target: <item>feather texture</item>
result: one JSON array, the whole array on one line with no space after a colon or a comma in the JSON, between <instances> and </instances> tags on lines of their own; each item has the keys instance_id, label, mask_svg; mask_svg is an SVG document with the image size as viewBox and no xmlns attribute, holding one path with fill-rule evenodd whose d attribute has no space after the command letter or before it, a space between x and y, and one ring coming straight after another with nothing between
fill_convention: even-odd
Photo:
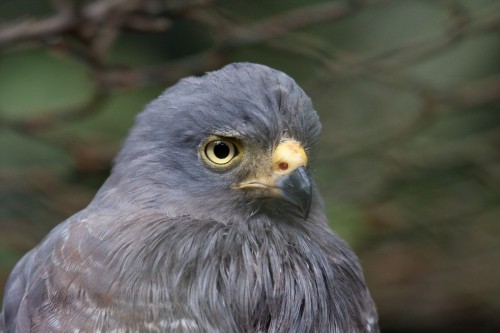
<instances>
[{"instance_id":1,"label":"feather texture","mask_svg":"<svg viewBox=\"0 0 500 333\"><path fill-rule=\"evenodd\" d=\"M246 154L268 155L282 137L294 138L309 150L318 140L321 126L310 100L290 77L264 66L244 63L231 65L202 77L184 79L150 104L138 119L117 159L111 175L89 206L58 226L17 264L8 281L0 323L1 333L48 332L226 332L378 332L376 311L366 286L358 260L349 247L329 230L319 194L313 189L311 213L306 220L298 216L291 206L277 199L255 198L230 186L253 170L256 155L243 161L241 166L222 172L208 168L199 157L199 148L206 136L216 133L231 133L244 143Z\"/></svg>"}]
</instances>

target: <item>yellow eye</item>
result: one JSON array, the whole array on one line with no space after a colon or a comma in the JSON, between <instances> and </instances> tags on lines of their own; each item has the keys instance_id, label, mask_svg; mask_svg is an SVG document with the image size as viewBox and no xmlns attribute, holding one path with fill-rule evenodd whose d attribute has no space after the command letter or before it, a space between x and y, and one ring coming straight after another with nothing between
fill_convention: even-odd
<instances>
[{"instance_id":1,"label":"yellow eye","mask_svg":"<svg viewBox=\"0 0 500 333\"><path fill-rule=\"evenodd\" d=\"M217 165L222 166L227 164L233 160L239 153L238 148L233 142L226 140L216 140L208 143L205 147L205 154L208 160L213 163Z\"/></svg>"}]
</instances>

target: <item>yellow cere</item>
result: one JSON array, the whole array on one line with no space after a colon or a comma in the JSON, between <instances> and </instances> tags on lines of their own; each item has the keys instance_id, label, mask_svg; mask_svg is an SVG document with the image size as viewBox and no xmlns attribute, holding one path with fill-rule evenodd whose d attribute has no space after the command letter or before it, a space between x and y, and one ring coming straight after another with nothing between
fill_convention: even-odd
<instances>
[{"instance_id":1,"label":"yellow cere","mask_svg":"<svg viewBox=\"0 0 500 333\"><path fill-rule=\"evenodd\" d=\"M282 140L276 148L273 155L273 164L274 172L277 173L287 174L302 166L306 166L308 161L306 153L304 149L299 142L289 139Z\"/></svg>"}]
</instances>

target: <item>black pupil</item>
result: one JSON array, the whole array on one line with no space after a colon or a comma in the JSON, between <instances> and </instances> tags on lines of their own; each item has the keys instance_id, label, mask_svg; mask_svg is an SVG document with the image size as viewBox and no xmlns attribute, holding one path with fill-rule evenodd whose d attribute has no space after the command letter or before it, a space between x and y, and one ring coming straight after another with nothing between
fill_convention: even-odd
<instances>
[{"instance_id":1,"label":"black pupil","mask_svg":"<svg viewBox=\"0 0 500 333\"><path fill-rule=\"evenodd\" d=\"M221 141L220 141L216 143L214 147L214 153L216 157L220 159L224 159L227 158L230 153L230 149L228 145L225 143Z\"/></svg>"}]
</instances>

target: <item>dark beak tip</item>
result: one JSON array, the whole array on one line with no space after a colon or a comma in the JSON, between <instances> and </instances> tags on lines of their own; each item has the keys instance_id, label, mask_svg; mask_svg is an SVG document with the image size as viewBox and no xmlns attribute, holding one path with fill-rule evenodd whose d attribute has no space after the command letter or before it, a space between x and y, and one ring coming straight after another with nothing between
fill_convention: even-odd
<instances>
[{"instance_id":1,"label":"dark beak tip","mask_svg":"<svg viewBox=\"0 0 500 333\"><path fill-rule=\"evenodd\" d=\"M310 178L305 167L300 167L278 181L278 186L283 199L300 209L304 219L307 219L310 211L312 195L312 186Z\"/></svg>"}]
</instances>

